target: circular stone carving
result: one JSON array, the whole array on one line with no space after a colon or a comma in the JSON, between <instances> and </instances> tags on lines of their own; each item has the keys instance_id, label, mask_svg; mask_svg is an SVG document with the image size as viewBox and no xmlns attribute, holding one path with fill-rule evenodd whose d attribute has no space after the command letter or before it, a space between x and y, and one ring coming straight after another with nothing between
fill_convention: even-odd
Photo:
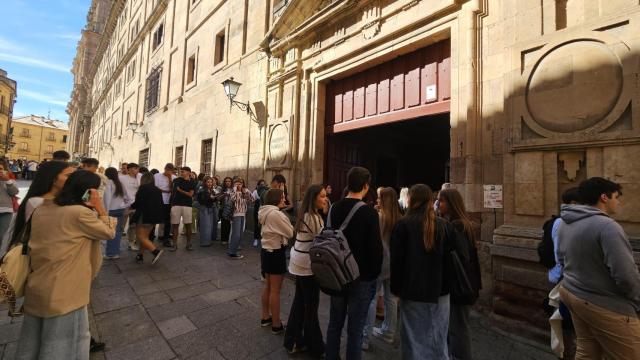
<instances>
[{"instance_id":1,"label":"circular stone carving","mask_svg":"<svg viewBox=\"0 0 640 360\"><path fill-rule=\"evenodd\" d=\"M603 43L592 40L582 40L563 44L552 50L539 60L532 72L527 85L526 94L527 107L534 121L547 130L566 133L587 129L606 117L612 110L621 94L623 82L622 67L618 57Z\"/></svg>"},{"instance_id":2,"label":"circular stone carving","mask_svg":"<svg viewBox=\"0 0 640 360\"><path fill-rule=\"evenodd\" d=\"M269 160L274 164L283 164L286 160L287 155L289 151L289 136L287 128L283 124L278 124L272 129L269 142Z\"/></svg>"}]
</instances>

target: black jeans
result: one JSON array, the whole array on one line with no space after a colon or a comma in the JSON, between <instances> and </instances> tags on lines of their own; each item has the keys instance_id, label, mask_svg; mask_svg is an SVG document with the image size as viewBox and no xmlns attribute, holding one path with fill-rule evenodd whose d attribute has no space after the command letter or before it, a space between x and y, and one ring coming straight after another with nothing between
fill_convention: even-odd
<instances>
[{"instance_id":1,"label":"black jeans","mask_svg":"<svg viewBox=\"0 0 640 360\"><path fill-rule=\"evenodd\" d=\"M229 240L230 233L231 229L231 221L223 218L221 221L221 241L224 242L228 242Z\"/></svg>"},{"instance_id":2,"label":"black jeans","mask_svg":"<svg viewBox=\"0 0 640 360\"><path fill-rule=\"evenodd\" d=\"M171 238L170 233L171 235L171 205L169 204L164 204L163 210L164 218L164 227L163 234L162 236L164 240L170 240Z\"/></svg>"},{"instance_id":3,"label":"black jeans","mask_svg":"<svg viewBox=\"0 0 640 360\"><path fill-rule=\"evenodd\" d=\"M323 340L318 318L319 296L319 287L313 276L296 276L296 289L287 324L284 340L284 346L291 351L295 344L298 348L306 347L310 355L319 356L325 353L325 344Z\"/></svg>"}]
</instances>

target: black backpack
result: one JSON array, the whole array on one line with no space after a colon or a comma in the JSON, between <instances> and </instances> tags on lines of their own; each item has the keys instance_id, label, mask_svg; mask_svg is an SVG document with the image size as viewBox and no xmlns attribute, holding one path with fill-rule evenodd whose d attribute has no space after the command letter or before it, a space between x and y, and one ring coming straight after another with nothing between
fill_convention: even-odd
<instances>
[{"instance_id":1,"label":"black backpack","mask_svg":"<svg viewBox=\"0 0 640 360\"><path fill-rule=\"evenodd\" d=\"M556 220L560 216L554 215L543 224L543 236L541 241L537 249L538 254L539 258L539 262L543 265L548 269L554 268L556 264L555 257L554 246L552 236L552 232L553 226Z\"/></svg>"}]
</instances>

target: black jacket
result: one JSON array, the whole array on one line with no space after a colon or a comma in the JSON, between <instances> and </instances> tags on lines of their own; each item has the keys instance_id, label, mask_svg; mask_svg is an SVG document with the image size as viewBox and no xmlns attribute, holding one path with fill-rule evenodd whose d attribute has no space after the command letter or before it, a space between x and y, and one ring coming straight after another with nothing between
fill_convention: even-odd
<instances>
[{"instance_id":1,"label":"black jacket","mask_svg":"<svg viewBox=\"0 0 640 360\"><path fill-rule=\"evenodd\" d=\"M361 280L367 281L376 280L381 271L383 256L383 250L381 237L379 227L379 218L377 212L370 206L363 206L357 211L344 231L345 236L359 268ZM331 227L336 230L341 226L350 211L359 200L346 198L334 204L331 209Z\"/></svg>"},{"instance_id":2,"label":"black jacket","mask_svg":"<svg viewBox=\"0 0 640 360\"><path fill-rule=\"evenodd\" d=\"M219 188L220 194L213 196L214 192L205 186L201 186L198 190L196 195L196 199L200 205L205 207L210 208L217 206L220 200L224 196Z\"/></svg>"},{"instance_id":3,"label":"black jacket","mask_svg":"<svg viewBox=\"0 0 640 360\"><path fill-rule=\"evenodd\" d=\"M434 248L429 251L425 251L423 239L423 224L424 214L409 214L397 223L392 233L390 243L391 292L400 298L406 300L433 303L437 303L440 296L449 294L449 283L445 272L449 262L449 252L452 241L447 234L453 234L453 226L442 218L436 218L436 235Z\"/></svg>"},{"instance_id":4,"label":"black jacket","mask_svg":"<svg viewBox=\"0 0 640 360\"><path fill-rule=\"evenodd\" d=\"M130 206L137 211L134 216L134 222L138 222L141 218L142 224L159 224L164 222L164 205L161 190L152 184L147 184L140 186L136 194L135 202Z\"/></svg>"},{"instance_id":5,"label":"black jacket","mask_svg":"<svg viewBox=\"0 0 640 360\"><path fill-rule=\"evenodd\" d=\"M452 304L461 305L473 305L479 296L479 291L482 287L481 271L477 248L472 239L471 239L465 234L463 222L456 220L451 222L456 234L456 240L454 246L459 254L462 258L461 260L466 267L470 282L475 292L473 296L465 298L460 298L453 296L450 298Z\"/></svg>"}]
</instances>

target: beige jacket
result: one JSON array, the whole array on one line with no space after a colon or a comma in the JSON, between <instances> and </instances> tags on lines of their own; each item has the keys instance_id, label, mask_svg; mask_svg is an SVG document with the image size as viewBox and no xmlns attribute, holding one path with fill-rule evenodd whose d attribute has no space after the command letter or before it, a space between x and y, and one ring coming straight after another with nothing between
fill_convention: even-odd
<instances>
[{"instance_id":1,"label":"beige jacket","mask_svg":"<svg viewBox=\"0 0 640 360\"><path fill-rule=\"evenodd\" d=\"M47 318L66 314L89 304L90 287L92 279L96 277L102 263L100 240L110 239L115 236L116 220L105 216L99 218L94 211L81 205L57 206L49 199L33 212L31 236L29 241L32 272L28 275L25 293L24 312L33 316Z\"/></svg>"},{"instance_id":2,"label":"beige jacket","mask_svg":"<svg viewBox=\"0 0 640 360\"><path fill-rule=\"evenodd\" d=\"M259 222L262 226L262 238L261 243L263 249L272 250L276 250L288 244L288 240L293 237L293 226L288 218L277 206L269 205L260 207L258 215Z\"/></svg>"}]
</instances>

